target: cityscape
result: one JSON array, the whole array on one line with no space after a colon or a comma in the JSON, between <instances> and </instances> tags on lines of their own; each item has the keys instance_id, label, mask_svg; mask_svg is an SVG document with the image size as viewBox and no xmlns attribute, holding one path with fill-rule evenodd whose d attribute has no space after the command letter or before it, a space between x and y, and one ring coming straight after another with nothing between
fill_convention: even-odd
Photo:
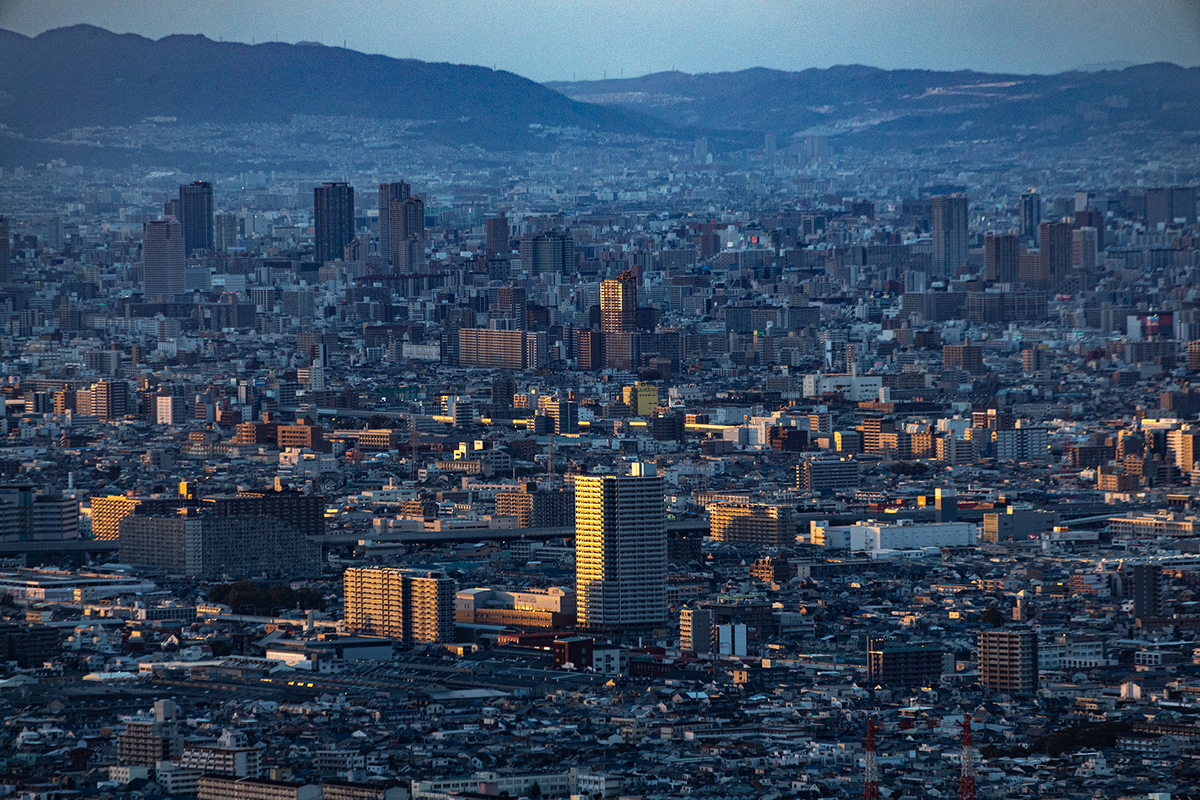
<instances>
[{"instance_id":1,"label":"cityscape","mask_svg":"<svg viewBox=\"0 0 1200 800\"><path fill-rule=\"evenodd\" d=\"M119 32L91 23L124 4L16 4L0 17L0 798L268 800L1018 798L1200 798L1200 26L1185 4L1129 3L1193 36L1189 64L1097 42L1136 61L1010 72L952 69L935 59L885 68L764 63L696 70L535 81L506 70L355 51L333 25L291 45L242 27L244 42L180 27L150 36L163 9L141 2L148 28ZM691 46L662 33L663 56ZM545 69L571 61L556 42ZM980 16L1004 2L970 0ZM295 14L333 7L297 0Z\"/></svg>"}]
</instances>

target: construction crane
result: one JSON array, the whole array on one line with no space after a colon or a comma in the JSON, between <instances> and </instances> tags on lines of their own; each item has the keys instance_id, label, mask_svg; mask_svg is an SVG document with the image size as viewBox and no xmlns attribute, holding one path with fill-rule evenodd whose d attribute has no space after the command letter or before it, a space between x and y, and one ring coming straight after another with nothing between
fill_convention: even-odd
<instances>
[{"instance_id":1,"label":"construction crane","mask_svg":"<svg viewBox=\"0 0 1200 800\"><path fill-rule=\"evenodd\" d=\"M975 763L974 758L974 749L972 744L971 721L969 714L964 714L963 720L961 724L962 730L961 770L959 800L977 800Z\"/></svg>"},{"instance_id":2,"label":"construction crane","mask_svg":"<svg viewBox=\"0 0 1200 800\"><path fill-rule=\"evenodd\" d=\"M865 767L864 800L879 800L879 779L876 752L876 735L883 727L868 716L865 746Z\"/></svg>"}]
</instances>

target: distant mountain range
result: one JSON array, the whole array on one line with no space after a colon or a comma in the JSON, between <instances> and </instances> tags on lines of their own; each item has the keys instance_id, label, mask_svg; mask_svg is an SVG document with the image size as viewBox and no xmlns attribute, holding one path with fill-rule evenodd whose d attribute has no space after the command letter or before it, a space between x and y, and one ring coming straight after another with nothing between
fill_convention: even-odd
<instances>
[{"instance_id":1,"label":"distant mountain range","mask_svg":"<svg viewBox=\"0 0 1200 800\"><path fill-rule=\"evenodd\" d=\"M81 25L44 32L33 38L0 29L0 123L29 135L42 136L77 127L129 125L150 117L174 117L183 122L246 123L287 121L295 114L389 118L419 122L422 135L435 144L469 142L496 149L525 146L530 123L618 132L654 132L663 126L654 119L612 108L580 103L516 74L479 67L399 59L314 44L265 43L256 45L220 42L196 35L176 35L157 40Z\"/></svg>"},{"instance_id":2,"label":"distant mountain range","mask_svg":"<svg viewBox=\"0 0 1200 800\"><path fill-rule=\"evenodd\" d=\"M951 139L1040 138L1067 141L1105 130L1175 133L1200 130L1200 69L1160 63L1107 71L1063 73L1049 76L877 69L858 65L789 72L759 68L735 72L692 75L672 71L627 79L546 84L574 99L647 114L677 127L692 126L731 132L776 133L781 144L796 133L820 133L847 136L862 143L923 145Z\"/></svg>"},{"instance_id":3,"label":"distant mountain range","mask_svg":"<svg viewBox=\"0 0 1200 800\"><path fill-rule=\"evenodd\" d=\"M924 147L954 140L1019 139L1024 145L1059 144L1112 131L1143 135L1172 135L1200 131L1200 69L1161 64L1043 76L877 69L857 65L789 72L758 68L737 72L693 75L671 72L617 80L540 84L510 73L481 67L396 59L310 43L246 45L181 34L157 40L82 25L45 32L33 38L0 29L0 123L27 138L11 139L1 149L40 159L62 155L64 146L82 158L86 149L42 140L73 128L128 126L152 117L172 117L183 123L235 124L288 121L295 115L378 118L405 122L421 144L476 145L494 151L547 147L530 125L572 126L596 132L681 138L709 135L718 149L760 146L764 132L776 133L781 148L794 136L820 132L862 146ZM330 139L330 146L353 147L353 142ZM180 159L195 154L176 147Z\"/></svg>"}]
</instances>

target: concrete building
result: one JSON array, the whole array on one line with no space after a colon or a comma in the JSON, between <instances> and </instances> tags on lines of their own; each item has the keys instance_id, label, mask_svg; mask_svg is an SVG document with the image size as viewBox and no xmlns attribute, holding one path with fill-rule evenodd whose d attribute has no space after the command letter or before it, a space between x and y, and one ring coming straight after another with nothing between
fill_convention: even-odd
<instances>
[{"instance_id":1,"label":"concrete building","mask_svg":"<svg viewBox=\"0 0 1200 800\"><path fill-rule=\"evenodd\" d=\"M710 536L717 541L754 545L766 547L788 547L795 544L796 526L793 510L789 506L735 502L709 504L706 508L710 518Z\"/></svg>"},{"instance_id":2,"label":"concrete building","mask_svg":"<svg viewBox=\"0 0 1200 800\"><path fill-rule=\"evenodd\" d=\"M187 259L182 226L176 218L168 216L162 219L145 223L143 229L143 294L148 299L170 299L185 291Z\"/></svg>"},{"instance_id":3,"label":"concrete building","mask_svg":"<svg viewBox=\"0 0 1200 800\"><path fill-rule=\"evenodd\" d=\"M453 641L454 608L456 587L453 580L440 573L386 568L350 568L344 574L344 618L346 631L388 637L407 647Z\"/></svg>"},{"instance_id":4,"label":"concrete building","mask_svg":"<svg viewBox=\"0 0 1200 800\"><path fill-rule=\"evenodd\" d=\"M1038 687L1038 645L1036 632L1027 629L1017 630L984 630L979 635L979 658L981 683L992 692L1017 695L1029 695L1035 693Z\"/></svg>"},{"instance_id":5,"label":"concrete building","mask_svg":"<svg viewBox=\"0 0 1200 800\"><path fill-rule=\"evenodd\" d=\"M654 465L638 463L630 476L580 476L576 478L576 594L580 628L618 633L661 626L667 622L666 580L667 568L667 549L662 478L656 476Z\"/></svg>"}]
</instances>

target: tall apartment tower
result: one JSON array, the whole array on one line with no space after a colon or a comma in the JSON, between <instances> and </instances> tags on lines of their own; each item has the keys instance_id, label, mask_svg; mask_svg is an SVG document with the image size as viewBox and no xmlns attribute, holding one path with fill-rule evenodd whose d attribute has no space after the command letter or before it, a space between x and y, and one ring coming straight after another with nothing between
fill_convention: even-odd
<instances>
[{"instance_id":1,"label":"tall apartment tower","mask_svg":"<svg viewBox=\"0 0 1200 800\"><path fill-rule=\"evenodd\" d=\"M354 213L354 189L346 182L327 182L314 188L314 250L315 260L319 263L342 259L345 245L353 239L355 234Z\"/></svg>"},{"instance_id":2,"label":"tall apartment tower","mask_svg":"<svg viewBox=\"0 0 1200 800\"><path fill-rule=\"evenodd\" d=\"M668 618L666 593L667 547L662 479L654 474L654 464L635 464L631 476L580 476L575 479L576 583L578 624L583 629L618 634L654 628L665 624Z\"/></svg>"},{"instance_id":3,"label":"tall apartment tower","mask_svg":"<svg viewBox=\"0 0 1200 800\"><path fill-rule=\"evenodd\" d=\"M344 576L344 624L348 631L382 636L393 639L406 646L454 641L454 600L457 589L454 581L440 573L378 567L347 569Z\"/></svg>"},{"instance_id":4,"label":"tall apartment tower","mask_svg":"<svg viewBox=\"0 0 1200 800\"><path fill-rule=\"evenodd\" d=\"M379 254L381 258L390 263L392 258L391 212L393 202L406 200L411 197L411 185L403 181L398 181L387 183L380 183L378 188L379 196Z\"/></svg>"},{"instance_id":5,"label":"tall apartment tower","mask_svg":"<svg viewBox=\"0 0 1200 800\"><path fill-rule=\"evenodd\" d=\"M1038 227L1041 223L1041 197L1033 188L1029 191L1021 194L1019 214L1020 218L1020 235L1023 239L1032 240L1038 235Z\"/></svg>"},{"instance_id":6,"label":"tall apartment tower","mask_svg":"<svg viewBox=\"0 0 1200 800\"><path fill-rule=\"evenodd\" d=\"M954 276L958 268L968 260L968 199L963 195L934 196L931 201L931 222L933 243L932 250L932 270L935 275L943 277Z\"/></svg>"},{"instance_id":7,"label":"tall apartment tower","mask_svg":"<svg viewBox=\"0 0 1200 800\"><path fill-rule=\"evenodd\" d=\"M637 282L632 272L624 271L615 278L604 280L601 286L600 306L601 314L601 331L606 334L623 333L631 333L636 331L637 313Z\"/></svg>"},{"instance_id":8,"label":"tall apartment tower","mask_svg":"<svg viewBox=\"0 0 1200 800\"><path fill-rule=\"evenodd\" d=\"M1041 288L1057 291L1064 289L1071 274L1073 244L1071 223L1056 222L1042 222L1038 229L1039 251L1039 283Z\"/></svg>"},{"instance_id":9,"label":"tall apartment tower","mask_svg":"<svg viewBox=\"0 0 1200 800\"><path fill-rule=\"evenodd\" d=\"M993 692L1028 695L1036 692L1038 687L1038 658L1037 635L1033 630L1023 629L1019 630L986 630L980 633L979 644L980 675L982 684Z\"/></svg>"},{"instance_id":10,"label":"tall apartment tower","mask_svg":"<svg viewBox=\"0 0 1200 800\"><path fill-rule=\"evenodd\" d=\"M0 215L0 282L4 282L9 280L11 254L10 223L8 217Z\"/></svg>"},{"instance_id":11,"label":"tall apartment tower","mask_svg":"<svg viewBox=\"0 0 1200 800\"><path fill-rule=\"evenodd\" d=\"M186 254L190 256L197 250L213 251L214 247L214 204L212 183L203 181L196 182L179 186L179 202L180 220L183 230Z\"/></svg>"},{"instance_id":12,"label":"tall apartment tower","mask_svg":"<svg viewBox=\"0 0 1200 800\"><path fill-rule=\"evenodd\" d=\"M502 212L495 217L486 219L486 229L485 252L486 256L507 255L510 251L509 224L506 215Z\"/></svg>"},{"instance_id":13,"label":"tall apartment tower","mask_svg":"<svg viewBox=\"0 0 1200 800\"><path fill-rule=\"evenodd\" d=\"M391 261L395 272L403 274L417 273L423 271L425 242L424 203L420 198L410 197L402 200L396 200L391 203L390 220Z\"/></svg>"},{"instance_id":14,"label":"tall apartment tower","mask_svg":"<svg viewBox=\"0 0 1200 800\"><path fill-rule=\"evenodd\" d=\"M147 299L171 298L185 291L186 253L182 227L179 221L173 217L166 217L162 219L145 223L143 235L143 291Z\"/></svg>"},{"instance_id":15,"label":"tall apartment tower","mask_svg":"<svg viewBox=\"0 0 1200 800\"><path fill-rule=\"evenodd\" d=\"M1132 567L1132 580L1133 614L1136 619L1147 619L1163 616L1162 579L1162 568L1155 564L1137 564Z\"/></svg>"},{"instance_id":16,"label":"tall apartment tower","mask_svg":"<svg viewBox=\"0 0 1200 800\"><path fill-rule=\"evenodd\" d=\"M986 280L1002 283L1016 283L1019 279L1019 266L1020 252L1018 236L1009 234L988 234L984 239L985 262L985 269L984 276Z\"/></svg>"},{"instance_id":17,"label":"tall apartment tower","mask_svg":"<svg viewBox=\"0 0 1200 800\"><path fill-rule=\"evenodd\" d=\"M238 217L234 214L227 213L215 215L215 231L214 246L216 250L223 252L238 246Z\"/></svg>"}]
</instances>

